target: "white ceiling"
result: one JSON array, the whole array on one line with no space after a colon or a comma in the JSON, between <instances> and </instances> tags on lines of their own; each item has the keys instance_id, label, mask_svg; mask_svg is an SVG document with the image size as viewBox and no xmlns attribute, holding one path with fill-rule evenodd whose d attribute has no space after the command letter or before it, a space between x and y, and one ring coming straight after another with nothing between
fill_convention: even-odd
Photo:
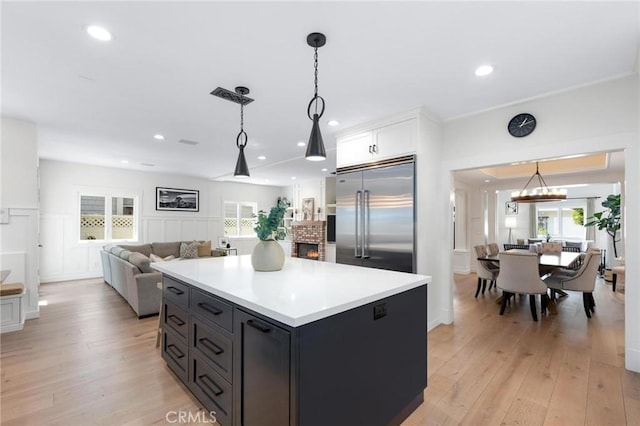
<instances>
[{"instance_id":1,"label":"white ceiling","mask_svg":"<svg viewBox=\"0 0 640 426\"><path fill-rule=\"evenodd\" d=\"M248 86L255 101L245 108L245 129L250 137L246 152L253 183L290 184L292 175L300 179L324 175L335 169L335 151L324 164L303 161L304 150L295 143L307 140L312 126L305 112L313 93L313 49L306 45L306 34L317 30L326 34L328 43L319 50L319 88L328 105L321 126L327 149L335 149L335 131L421 105L444 121L553 91L632 73L638 51L639 29L639 2L148 2L2 2L2 115L34 121L39 124L39 151L42 158L223 179L233 170L237 155L235 141L239 128L239 106L208 94L218 86L232 90L239 85ZM85 26L98 23L111 31L115 38L106 44L86 36ZM474 68L485 63L493 64L496 72L485 78L474 77ZM176 143L179 138L199 141L196 147ZM334 118L342 124L331 129L325 123ZM153 140L154 133L165 134L165 141Z\"/></svg>"}]
</instances>

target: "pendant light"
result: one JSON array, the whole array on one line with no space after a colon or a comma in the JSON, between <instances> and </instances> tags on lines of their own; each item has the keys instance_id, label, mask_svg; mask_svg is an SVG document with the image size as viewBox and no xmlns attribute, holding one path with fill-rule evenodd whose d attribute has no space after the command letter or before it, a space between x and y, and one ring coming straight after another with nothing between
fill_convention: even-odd
<instances>
[{"instance_id":1,"label":"pendant light","mask_svg":"<svg viewBox=\"0 0 640 426\"><path fill-rule=\"evenodd\" d=\"M311 132L305 156L307 160L314 161L322 161L326 159L326 153L322 137L319 126L319 120L323 115L325 107L325 102L323 98L318 95L318 48L324 46L326 42L326 38L324 34L320 33L312 33L307 36L307 44L314 48L314 89L315 87L314 96L309 103L307 112L309 118L313 123ZM318 102L322 100L322 108L318 114ZM311 108L315 103L315 108L313 118L311 114Z\"/></svg>"},{"instance_id":2,"label":"pendant light","mask_svg":"<svg viewBox=\"0 0 640 426\"><path fill-rule=\"evenodd\" d=\"M236 144L239 150L239 153L234 172L234 177L243 178L249 178L250 175L244 152L244 149L248 142L248 137L243 128L244 114L243 116L244 100L244 96L250 92L248 88L240 86L235 88L235 92L240 95L240 104L241 108L240 113L240 131L237 136L236 140Z\"/></svg>"},{"instance_id":3,"label":"pendant light","mask_svg":"<svg viewBox=\"0 0 640 426\"><path fill-rule=\"evenodd\" d=\"M536 162L536 170L522 190L518 192L512 192L511 197L511 201L514 201L522 203L527 203L546 202L566 200L567 189L549 189L546 183L539 172L538 162ZM538 177L539 189L540 191L536 188L527 193L528 186L535 177Z\"/></svg>"}]
</instances>

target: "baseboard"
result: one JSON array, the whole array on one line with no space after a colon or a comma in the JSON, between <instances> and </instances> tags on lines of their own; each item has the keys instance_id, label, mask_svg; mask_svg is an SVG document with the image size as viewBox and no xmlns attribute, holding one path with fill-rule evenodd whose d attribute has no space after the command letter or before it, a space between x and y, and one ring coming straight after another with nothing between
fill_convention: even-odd
<instances>
[{"instance_id":1,"label":"baseboard","mask_svg":"<svg viewBox=\"0 0 640 426\"><path fill-rule=\"evenodd\" d=\"M36 319L40 317L40 313L38 309L37 311L33 311L27 312L25 314L25 319L28 320L32 319Z\"/></svg>"},{"instance_id":2,"label":"baseboard","mask_svg":"<svg viewBox=\"0 0 640 426\"><path fill-rule=\"evenodd\" d=\"M471 273L471 269L469 268L463 268L465 269L459 268L455 268L454 266L453 271L453 273L457 274L461 274L466 275Z\"/></svg>"},{"instance_id":3,"label":"baseboard","mask_svg":"<svg viewBox=\"0 0 640 426\"><path fill-rule=\"evenodd\" d=\"M625 369L635 372L640 372L640 350L627 348L625 351Z\"/></svg>"},{"instance_id":4,"label":"baseboard","mask_svg":"<svg viewBox=\"0 0 640 426\"><path fill-rule=\"evenodd\" d=\"M427 324L427 332L431 331L433 329L442 323L441 322L439 319L438 319L434 319L436 320L433 320Z\"/></svg>"},{"instance_id":5,"label":"baseboard","mask_svg":"<svg viewBox=\"0 0 640 426\"><path fill-rule=\"evenodd\" d=\"M5 333L11 332L18 331L22 330L24 326L24 322L21 323L6 325L0 327L0 334Z\"/></svg>"},{"instance_id":6,"label":"baseboard","mask_svg":"<svg viewBox=\"0 0 640 426\"><path fill-rule=\"evenodd\" d=\"M40 278L40 283L48 283L55 282L76 280L83 279L101 278L103 277L102 273L90 272L84 272L86 273L66 274L42 276Z\"/></svg>"}]
</instances>

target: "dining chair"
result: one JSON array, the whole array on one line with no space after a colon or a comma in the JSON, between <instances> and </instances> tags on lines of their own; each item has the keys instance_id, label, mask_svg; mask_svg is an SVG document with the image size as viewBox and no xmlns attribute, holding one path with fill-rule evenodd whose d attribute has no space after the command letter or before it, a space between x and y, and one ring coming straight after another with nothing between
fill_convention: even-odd
<instances>
[{"instance_id":1,"label":"dining chair","mask_svg":"<svg viewBox=\"0 0 640 426\"><path fill-rule=\"evenodd\" d=\"M499 266L496 265L489 261L477 260L476 265L476 271L478 279L475 297L477 297L482 288L482 294L485 293L487 280L490 282L489 291L494 286L500 270ZM484 245L479 245L474 247L478 259L487 255L486 248Z\"/></svg>"},{"instance_id":2,"label":"dining chair","mask_svg":"<svg viewBox=\"0 0 640 426\"><path fill-rule=\"evenodd\" d=\"M540 277L538 267L538 257L537 253L523 252L502 252L500 255L500 273L497 279L497 287L503 290L503 295L500 310L500 315L503 315L509 298L517 294L525 294L529 295L531 313L534 321L538 321L537 317L535 296L540 294L541 302L541 313L545 313L547 309L547 287Z\"/></svg>"},{"instance_id":3,"label":"dining chair","mask_svg":"<svg viewBox=\"0 0 640 426\"><path fill-rule=\"evenodd\" d=\"M562 251L562 243L554 242L545 242L541 243L541 252L544 253L561 253Z\"/></svg>"},{"instance_id":4,"label":"dining chair","mask_svg":"<svg viewBox=\"0 0 640 426\"><path fill-rule=\"evenodd\" d=\"M587 317L591 319L591 313L595 311L595 302L593 296L593 291L595 287L595 282L599 267L601 254L599 250L595 249L590 249L587 253L580 269L576 271L566 269L554 271L550 276L546 277L544 281L549 288L553 290L576 291L583 293L583 305Z\"/></svg>"},{"instance_id":5,"label":"dining chair","mask_svg":"<svg viewBox=\"0 0 640 426\"><path fill-rule=\"evenodd\" d=\"M488 249L488 254L491 255L495 255L499 254L500 248L499 250L499 245L496 243L491 243L487 245Z\"/></svg>"}]
</instances>

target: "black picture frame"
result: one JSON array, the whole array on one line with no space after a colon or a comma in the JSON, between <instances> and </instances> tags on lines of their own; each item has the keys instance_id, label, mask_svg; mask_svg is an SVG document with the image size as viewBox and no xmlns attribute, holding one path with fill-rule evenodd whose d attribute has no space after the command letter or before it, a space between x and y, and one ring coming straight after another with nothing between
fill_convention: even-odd
<instances>
[{"instance_id":1,"label":"black picture frame","mask_svg":"<svg viewBox=\"0 0 640 426\"><path fill-rule=\"evenodd\" d=\"M508 216L517 215L518 213L518 203L515 201L509 201L505 203L505 215Z\"/></svg>"},{"instance_id":2,"label":"black picture frame","mask_svg":"<svg viewBox=\"0 0 640 426\"><path fill-rule=\"evenodd\" d=\"M156 187L156 210L161 211L174 211L197 212L199 211L199 191L195 190L161 187Z\"/></svg>"}]
</instances>

